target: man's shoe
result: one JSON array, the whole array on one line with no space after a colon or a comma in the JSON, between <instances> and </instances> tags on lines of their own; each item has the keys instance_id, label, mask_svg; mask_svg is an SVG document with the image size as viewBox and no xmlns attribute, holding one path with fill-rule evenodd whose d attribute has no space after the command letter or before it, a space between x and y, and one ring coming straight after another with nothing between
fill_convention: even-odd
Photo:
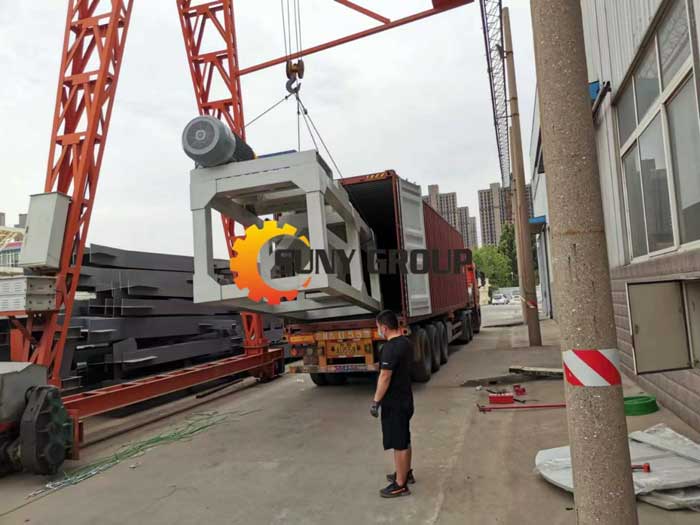
<instances>
[{"instance_id":1,"label":"man's shoe","mask_svg":"<svg viewBox=\"0 0 700 525\"><path fill-rule=\"evenodd\" d=\"M398 485L394 482L392 482L385 488L380 490L380 496L384 498L393 498L397 497L410 495L411 493L406 484L402 487Z\"/></svg>"},{"instance_id":2,"label":"man's shoe","mask_svg":"<svg viewBox=\"0 0 700 525\"><path fill-rule=\"evenodd\" d=\"M410 469L407 476L407 483L410 484L415 484L416 481L413 474L413 470L411 469ZM386 477L387 481L392 482L392 483L396 481L396 473L394 472L395 473L387 474Z\"/></svg>"}]
</instances>

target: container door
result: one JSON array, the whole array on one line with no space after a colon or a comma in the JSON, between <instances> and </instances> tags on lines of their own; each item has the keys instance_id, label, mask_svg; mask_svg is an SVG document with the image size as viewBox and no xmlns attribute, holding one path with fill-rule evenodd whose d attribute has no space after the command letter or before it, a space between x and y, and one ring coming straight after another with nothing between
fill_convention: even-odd
<instances>
[{"instance_id":1,"label":"container door","mask_svg":"<svg viewBox=\"0 0 700 525\"><path fill-rule=\"evenodd\" d=\"M399 188L399 201L401 224L401 232L403 243L403 248L409 252L416 249L426 249L426 243L423 210L423 204L420 186L410 183L397 176ZM428 274L414 274L408 273L404 276L408 298L408 313L410 317L428 315L432 312L431 308L429 278Z\"/></svg>"}]
</instances>

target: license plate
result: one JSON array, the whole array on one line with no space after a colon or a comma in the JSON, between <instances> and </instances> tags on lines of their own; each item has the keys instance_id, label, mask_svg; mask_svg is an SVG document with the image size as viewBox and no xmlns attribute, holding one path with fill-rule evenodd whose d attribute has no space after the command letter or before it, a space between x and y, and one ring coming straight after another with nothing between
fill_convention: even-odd
<instances>
[{"instance_id":1,"label":"license plate","mask_svg":"<svg viewBox=\"0 0 700 525\"><path fill-rule=\"evenodd\" d=\"M333 343L330 348L330 354L337 356L352 356L357 354L357 345L353 343Z\"/></svg>"}]
</instances>

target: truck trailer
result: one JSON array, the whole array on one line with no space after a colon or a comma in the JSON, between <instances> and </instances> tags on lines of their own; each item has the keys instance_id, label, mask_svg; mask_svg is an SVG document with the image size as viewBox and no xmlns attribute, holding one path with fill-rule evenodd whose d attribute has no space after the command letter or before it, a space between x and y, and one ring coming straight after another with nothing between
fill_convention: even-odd
<instances>
[{"instance_id":1,"label":"truck trailer","mask_svg":"<svg viewBox=\"0 0 700 525\"><path fill-rule=\"evenodd\" d=\"M301 358L302 364L288 367L290 373L309 373L317 385L344 383L350 373L378 372L380 345L374 320L378 310L389 309L397 313L405 334L412 338L415 350L412 379L424 383L449 359L448 344L454 341L466 344L479 329L481 321L476 268L459 232L423 199L420 186L404 179L392 170L357 177L337 179L317 151L287 152L255 158L251 152L238 159L237 138L230 135L215 119L200 116L189 123L183 134L183 149L197 164L190 174L191 208L193 214L194 268L193 285L195 302L228 304L246 311L274 314L285 319L285 332L292 357ZM246 228L244 236L235 239L231 261L233 282L222 282L214 272L211 215L215 209ZM327 259L345 255L348 262L340 267L319 265L317 255ZM290 264L282 265L277 257L284 251L294 252ZM381 253L388 256L385 271L376 271ZM304 242L304 250L287 249Z\"/></svg>"},{"instance_id":2,"label":"truck trailer","mask_svg":"<svg viewBox=\"0 0 700 525\"><path fill-rule=\"evenodd\" d=\"M414 345L413 381L426 383L449 359L448 345L453 342L466 344L480 331L481 319L479 300L479 276L469 251L467 264L457 271L450 265L453 254L465 248L461 234L421 197L420 187L403 179L393 170L339 180L349 195L351 202L374 233L378 250L424 250L439 254L427 273L413 274L406 272L379 275L382 307L397 312L404 333L410 337ZM285 328L291 356L301 358L303 363L288 366L289 373L309 373L314 383L320 386L343 384L350 374L377 372L382 341L377 334L374 314L313 321L287 322Z\"/></svg>"}]
</instances>

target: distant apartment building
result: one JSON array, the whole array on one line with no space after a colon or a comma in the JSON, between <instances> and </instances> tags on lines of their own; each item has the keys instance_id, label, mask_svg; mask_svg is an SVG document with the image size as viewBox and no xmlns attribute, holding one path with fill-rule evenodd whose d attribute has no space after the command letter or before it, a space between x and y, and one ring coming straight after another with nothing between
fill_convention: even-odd
<instances>
[{"instance_id":1,"label":"distant apartment building","mask_svg":"<svg viewBox=\"0 0 700 525\"><path fill-rule=\"evenodd\" d=\"M467 226L468 230L468 234L470 241L469 247L473 249L478 248L479 245L477 235L477 220L475 216L469 217Z\"/></svg>"},{"instance_id":2,"label":"distant apartment building","mask_svg":"<svg viewBox=\"0 0 700 525\"><path fill-rule=\"evenodd\" d=\"M501 187L501 183L492 183L489 188L478 192L479 198L479 210L481 222L481 238L482 245L498 245L504 225L513 222L512 206L512 202L510 189ZM531 187L528 183L526 186L526 198L528 205L528 217L533 218L533 207Z\"/></svg>"},{"instance_id":3,"label":"distant apartment building","mask_svg":"<svg viewBox=\"0 0 700 525\"><path fill-rule=\"evenodd\" d=\"M17 227L9 227L5 226L5 214L0 212L0 275L11 275L21 273L19 266L19 256L24 236L24 229ZM24 222L26 225L26 220L20 216L20 224Z\"/></svg>"},{"instance_id":4,"label":"distant apartment building","mask_svg":"<svg viewBox=\"0 0 700 525\"><path fill-rule=\"evenodd\" d=\"M476 217L469 216L469 207L467 206L457 207L456 217L457 216L458 229L462 235L466 247L471 249L478 248Z\"/></svg>"},{"instance_id":5,"label":"distant apartment building","mask_svg":"<svg viewBox=\"0 0 700 525\"><path fill-rule=\"evenodd\" d=\"M511 214L510 207L511 202L509 191L501 187L500 183L492 183L489 188L478 192L479 202L479 209L481 228L481 241L482 245L498 245L504 224L510 221Z\"/></svg>"},{"instance_id":6,"label":"distant apartment building","mask_svg":"<svg viewBox=\"0 0 700 525\"><path fill-rule=\"evenodd\" d=\"M456 229L460 232L467 247L473 248L477 247L476 226L476 217L469 217L469 210L468 206L460 207L457 204L457 196L456 192L440 193L438 185L428 185L428 196L423 196L423 200L432 207Z\"/></svg>"},{"instance_id":7,"label":"distant apartment building","mask_svg":"<svg viewBox=\"0 0 700 525\"><path fill-rule=\"evenodd\" d=\"M438 197L438 211L454 228L459 229L459 224L457 216L457 196L455 192L451 192L449 193L441 193Z\"/></svg>"},{"instance_id":8,"label":"distant apartment building","mask_svg":"<svg viewBox=\"0 0 700 525\"><path fill-rule=\"evenodd\" d=\"M428 186L428 195L422 198L435 209L439 211L439 202L438 198L439 194L439 189L438 185L433 184Z\"/></svg>"}]
</instances>

